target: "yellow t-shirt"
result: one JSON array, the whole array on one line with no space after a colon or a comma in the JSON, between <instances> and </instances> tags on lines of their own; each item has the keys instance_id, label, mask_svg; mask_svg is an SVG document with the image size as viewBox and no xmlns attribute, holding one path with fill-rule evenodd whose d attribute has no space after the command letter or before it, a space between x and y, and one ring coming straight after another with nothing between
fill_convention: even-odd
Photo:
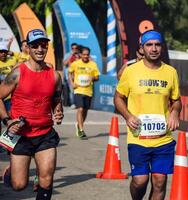
<instances>
[{"instance_id":1,"label":"yellow t-shirt","mask_svg":"<svg viewBox=\"0 0 188 200\"><path fill-rule=\"evenodd\" d=\"M161 128L161 121L166 121L169 115L169 111L168 106L169 99L177 100L180 96L179 87L179 82L176 70L172 67L164 63L163 62L161 67L157 69L151 69L145 66L142 60L141 60L125 69L117 86L117 91L128 98L128 109L133 115L138 116L142 116L155 119L150 119L156 121L152 122L149 127L145 127L144 131L152 128L151 126L155 125L156 127L153 128L153 132L155 135L156 128L159 129ZM127 143L138 144L147 147L156 147L170 142L173 140L171 132L165 130L166 135L153 139L145 139L138 137L134 137L132 132L128 127L128 134ZM157 123L158 119L159 123Z\"/></svg>"},{"instance_id":2,"label":"yellow t-shirt","mask_svg":"<svg viewBox=\"0 0 188 200\"><path fill-rule=\"evenodd\" d=\"M0 74L2 77L5 76L9 73L11 72L12 68L16 65L17 61L16 57L14 56L7 56L7 58L5 62L1 61L0 62ZM2 79L4 78L0 78Z\"/></svg>"},{"instance_id":3,"label":"yellow t-shirt","mask_svg":"<svg viewBox=\"0 0 188 200\"><path fill-rule=\"evenodd\" d=\"M71 64L69 68L69 72L74 73L74 83L78 84L80 86L75 89L74 88L74 93L77 94L81 94L89 96L92 96L93 94L93 82L90 82L92 76L93 77L99 76L99 71L97 66L95 62L91 61L87 62L89 63L85 63L80 59L76 61L75 61Z\"/></svg>"},{"instance_id":4,"label":"yellow t-shirt","mask_svg":"<svg viewBox=\"0 0 188 200\"><path fill-rule=\"evenodd\" d=\"M1 61L0 62L0 82L4 80L8 73L10 73L13 67L17 64L17 60L15 56L7 56L7 58L5 62ZM10 95L3 100L7 100L11 98L11 95Z\"/></svg>"},{"instance_id":5,"label":"yellow t-shirt","mask_svg":"<svg viewBox=\"0 0 188 200\"><path fill-rule=\"evenodd\" d=\"M14 55L19 63L24 62L28 60L29 60L30 56L27 54L23 52L14 52Z\"/></svg>"}]
</instances>

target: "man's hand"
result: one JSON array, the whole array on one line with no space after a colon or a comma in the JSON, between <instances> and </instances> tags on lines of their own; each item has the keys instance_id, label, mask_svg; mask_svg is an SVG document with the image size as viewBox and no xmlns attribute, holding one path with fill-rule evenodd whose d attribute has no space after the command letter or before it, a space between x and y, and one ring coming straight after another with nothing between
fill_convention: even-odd
<instances>
[{"instance_id":1,"label":"man's hand","mask_svg":"<svg viewBox=\"0 0 188 200\"><path fill-rule=\"evenodd\" d=\"M63 112L60 108L56 108L58 109L55 109L53 117L55 123L57 124L61 124L62 120L64 116Z\"/></svg>"},{"instance_id":2,"label":"man's hand","mask_svg":"<svg viewBox=\"0 0 188 200\"><path fill-rule=\"evenodd\" d=\"M9 131L11 134L16 134L20 131L23 126L23 125L20 124L20 120L17 118L18 119L11 120L10 119L7 123ZM10 125L13 124L15 125Z\"/></svg>"},{"instance_id":3,"label":"man's hand","mask_svg":"<svg viewBox=\"0 0 188 200\"><path fill-rule=\"evenodd\" d=\"M172 110L172 111L169 116L167 123L167 126L170 131L172 131L176 130L179 126L179 114L176 110Z\"/></svg>"},{"instance_id":4,"label":"man's hand","mask_svg":"<svg viewBox=\"0 0 188 200\"><path fill-rule=\"evenodd\" d=\"M73 83L72 86L73 89L75 89L79 87L79 85L75 83Z\"/></svg>"},{"instance_id":5,"label":"man's hand","mask_svg":"<svg viewBox=\"0 0 188 200\"><path fill-rule=\"evenodd\" d=\"M127 119L126 121L127 125L130 129L134 130L138 129L141 124L141 120L135 116L131 114L130 115Z\"/></svg>"}]
</instances>

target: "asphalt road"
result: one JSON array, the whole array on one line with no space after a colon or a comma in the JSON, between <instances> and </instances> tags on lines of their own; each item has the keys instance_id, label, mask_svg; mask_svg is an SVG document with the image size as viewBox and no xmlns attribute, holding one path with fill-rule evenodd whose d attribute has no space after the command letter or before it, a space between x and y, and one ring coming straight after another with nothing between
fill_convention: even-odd
<instances>
[{"instance_id":1,"label":"asphalt road","mask_svg":"<svg viewBox=\"0 0 188 200\"><path fill-rule=\"evenodd\" d=\"M65 116L62 125L56 126L55 127L59 134L61 139L58 149L57 167L54 179L54 187L52 200L114 200L131 200L129 189L130 179L132 178L121 180L107 180L95 178L97 172L103 171L104 165L111 121L113 116L117 116L119 121L119 143L120 153L122 172L129 173L130 169L128 163L126 147L126 132L124 120L120 116L110 113L90 110L85 125L85 131L88 137L88 140L81 140L75 136L75 126L76 110L72 110L69 108L65 108ZM32 190L33 179L35 174L35 165L33 161L31 164L29 182L28 187L23 191L19 192L15 192L10 188L5 187L0 179L0 200L34 200L36 195ZM0 173L8 163L8 155L0 153ZM168 180L167 197L169 196L169 193L171 181L171 175ZM147 193L144 199L148 199L148 192Z\"/></svg>"}]
</instances>

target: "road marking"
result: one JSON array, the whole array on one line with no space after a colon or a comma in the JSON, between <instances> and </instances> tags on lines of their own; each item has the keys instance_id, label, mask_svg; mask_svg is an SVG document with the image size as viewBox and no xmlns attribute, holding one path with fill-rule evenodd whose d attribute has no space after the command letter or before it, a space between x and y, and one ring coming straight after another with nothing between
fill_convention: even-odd
<instances>
[{"instance_id":1,"label":"road marking","mask_svg":"<svg viewBox=\"0 0 188 200\"><path fill-rule=\"evenodd\" d=\"M110 125L110 122L107 122L103 121L105 122L101 122L87 121L89 122L84 122L84 125ZM74 122L62 122L61 125L75 125L76 121ZM120 125L124 125L125 127L126 123L122 122L119 122L118 124Z\"/></svg>"}]
</instances>

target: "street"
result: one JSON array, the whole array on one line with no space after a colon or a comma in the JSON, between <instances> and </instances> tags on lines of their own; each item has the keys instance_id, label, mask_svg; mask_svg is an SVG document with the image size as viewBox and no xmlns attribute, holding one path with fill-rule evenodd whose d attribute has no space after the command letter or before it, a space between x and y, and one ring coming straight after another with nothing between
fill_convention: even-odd
<instances>
[{"instance_id":1,"label":"street","mask_svg":"<svg viewBox=\"0 0 188 200\"><path fill-rule=\"evenodd\" d=\"M59 133L61 140L58 149L57 167L54 179L54 187L52 200L110 200L114 199L119 200L131 200L129 189L130 179L132 178L121 180L107 180L95 178L97 172L102 172L104 166L111 121L112 116L117 116L119 121L119 143L120 153L122 172L129 173L130 171L128 163L126 142L126 134L125 123L122 117L113 113L104 112L89 110L88 117L85 126L85 131L88 137L88 140L80 140L75 134L75 127L76 111L66 107L65 110L65 116L62 125L55 126L55 128ZM34 200L36 195L32 190L33 179L35 174L35 165L32 160L30 171L29 186L23 191L19 192L15 192L10 188L4 187L1 179L0 183L0 200ZM2 174L2 170L8 163L8 155L0 153L0 171ZM171 179L171 176L168 181L167 196L168 198ZM144 199L148 199L148 192Z\"/></svg>"}]
</instances>

